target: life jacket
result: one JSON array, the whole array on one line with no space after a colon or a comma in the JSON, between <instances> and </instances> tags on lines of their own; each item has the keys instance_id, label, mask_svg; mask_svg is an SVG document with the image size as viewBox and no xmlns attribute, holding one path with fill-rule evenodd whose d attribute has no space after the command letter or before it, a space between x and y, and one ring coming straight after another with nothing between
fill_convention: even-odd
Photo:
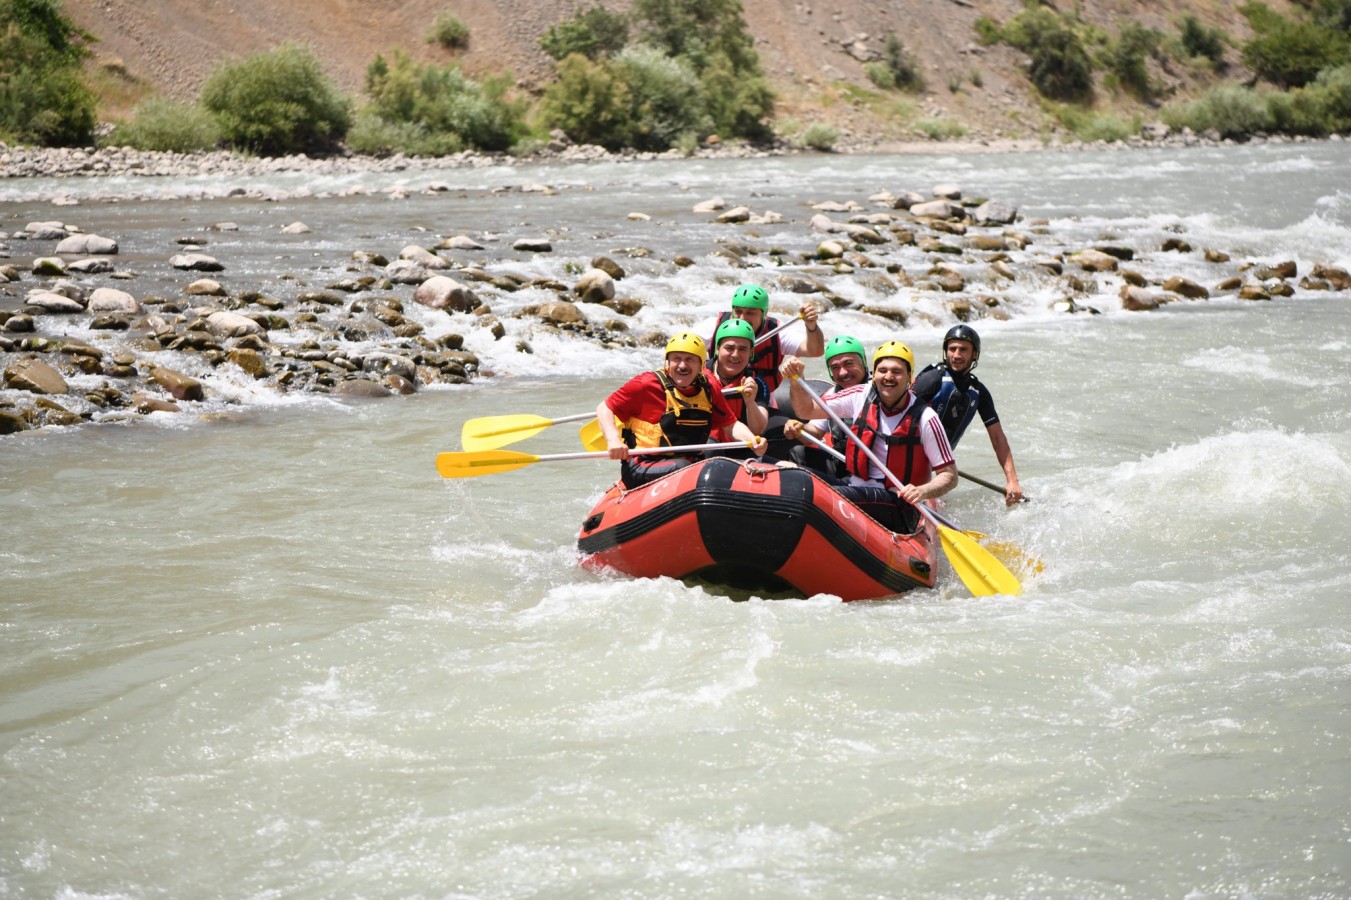
<instances>
[{"instance_id":1,"label":"life jacket","mask_svg":"<svg viewBox=\"0 0 1351 900\"><path fill-rule=\"evenodd\" d=\"M955 377L946 365L939 366L929 365L924 371L937 368L942 372L939 389L928 404L938 415L951 446L955 448L966 429L973 420L978 410L979 392L974 374L968 376L968 385L964 390L957 385Z\"/></svg>"},{"instance_id":2,"label":"life jacket","mask_svg":"<svg viewBox=\"0 0 1351 900\"><path fill-rule=\"evenodd\" d=\"M883 458L886 468L899 478L903 484L920 485L932 479L932 468L922 445L920 422L925 406L918 402L911 402L892 434L885 437L887 452ZM875 387L871 387L866 395L863 406L850 429L869 449L873 449L874 440L879 431L882 413L880 401ZM856 442L850 441L845 449L846 467L850 473L866 480L870 479L869 471L870 460Z\"/></svg>"},{"instance_id":3,"label":"life jacket","mask_svg":"<svg viewBox=\"0 0 1351 900\"><path fill-rule=\"evenodd\" d=\"M772 394L782 382L782 375L778 369L783 359L783 355L779 334L775 335L764 343L753 346L749 367L750 372L765 382L768 394ZM777 319L766 316L757 336L777 327L779 323ZM719 317L715 326L715 336L717 327L732 317L732 312L722 312Z\"/></svg>"},{"instance_id":4,"label":"life jacket","mask_svg":"<svg viewBox=\"0 0 1351 900\"><path fill-rule=\"evenodd\" d=\"M698 389L693 396L686 397L679 392L666 372L657 369L656 374L665 393L666 409L659 422L653 423L632 417L626 422L622 431L623 440L629 448L691 445L707 443L711 428L713 409L710 385L702 373L695 377L694 386Z\"/></svg>"}]
</instances>

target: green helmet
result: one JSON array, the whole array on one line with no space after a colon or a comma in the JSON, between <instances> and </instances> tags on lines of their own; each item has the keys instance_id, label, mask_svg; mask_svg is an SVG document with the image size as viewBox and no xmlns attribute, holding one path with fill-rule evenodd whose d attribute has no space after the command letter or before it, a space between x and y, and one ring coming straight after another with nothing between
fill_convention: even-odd
<instances>
[{"instance_id":1,"label":"green helmet","mask_svg":"<svg viewBox=\"0 0 1351 900\"><path fill-rule=\"evenodd\" d=\"M743 284L736 289L733 295L732 307L752 308L767 312L769 304L769 296L762 286L750 284Z\"/></svg>"},{"instance_id":2,"label":"green helmet","mask_svg":"<svg viewBox=\"0 0 1351 900\"><path fill-rule=\"evenodd\" d=\"M755 338L754 331L750 323L738 318L729 318L719 325L714 336L712 352L716 353L717 349L725 338L739 338L747 340L754 348Z\"/></svg>"},{"instance_id":3,"label":"green helmet","mask_svg":"<svg viewBox=\"0 0 1351 900\"><path fill-rule=\"evenodd\" d=\"M857 354L861 364L866 365L867 357L864 346L854 336L840 335L833 338L825 345L824 360L828 365L830 360L836 356L849 353Z\"/></svg>"}]
</instances>

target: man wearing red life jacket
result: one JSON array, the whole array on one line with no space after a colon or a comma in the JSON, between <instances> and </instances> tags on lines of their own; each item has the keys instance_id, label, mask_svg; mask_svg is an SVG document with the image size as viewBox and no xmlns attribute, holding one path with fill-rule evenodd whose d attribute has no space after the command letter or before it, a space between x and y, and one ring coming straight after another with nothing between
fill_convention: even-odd
<instances>
[{"instance_id":1,"label":"man wearing red life jacket","mask_svg":"<svg viewBox=\"0 0 1351 900\"><path fill-rule=\"evenodd\" d=\"M872 355L872 384L852 387L822 400L833 413L853 423L850 430L868 445L905 486L896 490L852 440L843 448L850 477L848 484L838 489L841 494L893 532L912 533L918 525L919 515L914 504L946 494L957 483L957 468L941 422L931 408L917 402L909 388L914 362L913 354L904 343L889 340ZM801 361L785 361L785 376L802 376Z\"/></svg>"},{"instance_id":2,"label":"man wearing red life jacket","mask_svg":"<svg viewBox=\"0 0 1351 900\"><path fill-rule=\"evenodd\" d=\"M842 391L868 381L867 356L862 343L852 336L838 335L826 343L824 353L825 363L831 378L831 386L822 393L823 399L829 398ZM795 462L812 470L833 483L843 483L842 479L847 479L848 473L841 463L824 451L812 446L799 446L793 448L790 458ZM842 451L849 441L828 419L821 418L804 425L791 421L783 426L785 438L795 438L803 430L819 439L823 439L827 445ZM821 413L796 378L789 382L793 414L802 419L809 419ZM852 424L847 418L844 425Z\"/></svg>"},{"instance_id":3,"label":"man wearing red life jacket","mask_svg":"<svg viewBox=\"0 0 1351 900\"><path fill-rule=\"evenodd\" d=\"M742 284L733 292L731 312L722 312L707 333L715 333L717 327L732 318L744 320L751 325L759 345L754 348L751 364L753 374L765 381L771 396L782 381L781 364L786 356L813 357L821 356L824 348L824 337L817 322L818 313L814 304L809 301L802 303L798 311L806 330L805 338L796 333L796 327L788 328L760 343L760 338L779 326L779 320L769 316L769 295L762 286L751 284Z\"/></svg>"},{"instance_id":4,"label":"man wearing red life jacket","mask_svg":"<svg viewBox=\"0 0 1351 900\"><path fill-rule=\"evenodd\" d=\"M728 406L738 421L746 424L754 434L762 434L768 422L768 414L761 404L768 402L768 391L764 382L751 373L750 366L753 351L754 333L751 325L744 320L732 318L719 325L714 338L713 353L706 365L705 374L714 392L722 392L726 389L735 389L740 392L733 395L723 394ZM711 438L716 442L735 440L729 429L716 429ZM716 451L716 455L723 455L735 458L747 458L751 450L747 449Z\"/></svg>"},{"instance_id":5,"label":"man wearing red life jacket","mask_svg":"<svg viewBox=\"0 0 1351 900\"><path fill-rule=\"evenodd\" d=\"M702 459L702 451L629 457L629 448L696 445L706 444L712 429L729 429L734 440L750 442L757 455L763 455L768 443L736 419L720 392L713 390L703 372L707 348L699 337L686 331L668 340L663 368L638 374L597 406L597 419L613 459L622 461L621 479L626 488L637 487Z\"/></svg>"}]
</instances>

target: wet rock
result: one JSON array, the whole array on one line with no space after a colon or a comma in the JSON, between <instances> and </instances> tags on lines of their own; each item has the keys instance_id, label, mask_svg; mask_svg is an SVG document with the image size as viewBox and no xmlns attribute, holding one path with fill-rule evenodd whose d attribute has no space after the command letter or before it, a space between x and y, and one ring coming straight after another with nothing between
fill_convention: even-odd
<instances>
[{"instance_id":1,"label":"wet rock","mask_svg":"<svg viewBox=\"0 0 1351 900\"><path fill-rule=\"evenodd\" d=\"M525 252L536 252L543 253L552 252L553 248L551 243L548 239L542 238L523 238L514 242L512 246L514 250Z\"/></svg>"},{"instance_id":2,"label":"wet rock","mask_svg":"<svg viewBox=\"0 0 1351 900\"><path fill-rule=\"evenodd\" d=\"M946 199L928 200L914 205L909 210L911 214L919 218L946 219L964 217L964 212L961 206Z\"/></svg>"},{"instance_id":3,"label":"wet rock","mask_svg":"<svg viewBox=\"0 0 1351 900\"><path fill-rule=\"evenodd\" d=\"M152 380L158 384L168 393L177 400L185 400L198 401L203 400L205 395L202 384L194 378L175 370L160 366L151 369L150 376Z\"/></svg>"},{"instance_id":4,"label":"wet rock","mask_svg":"<svg viewBox=\"0 0 1351 900\"><path fill-rule=\"evenodd\" d=\"M1208 262L1215 263L1224 263L1230 261L1230 255L1214 248L1206 248L1204 251L1204 257Z\"/></svg>"},{"instance_id":5,"label":"wet rock","mask_svg":"<svg viewBox=\"0 0 1351 900\"><path fill-rule=\"evenodd\" d=\"M292 235L299 234L309 234L313 230L303 222L297 221L284 226L280 229L283 234L288 234Z\"/></svg>"},{"instance_id":6,"label":"wet rock","mask_svg":"<svg viewBox=\"0 0 1351 900\"><path fill-rule=\"evenodd\" d=\"M58 314L77 314L85 311L85 307L80 303L68 297L48 291L36 291L29 294L24 300L27 307L39 309L47 313Z\"/></svg>"},{"instance_id":7,"label":"wet rock","mask_svg":"<svg viewBox=\"0 0 1351 900\"><path fill-rule=\"evenodd\" d=\"M1188 253L1192 251L1192 246L1184 240L1177 238L1169 238L1164 240L1161 246L1161 250L1165 252L1171 252Z\"/></svg>"},{"instance_id":8,"label":"wet rock","mask_svg":"<svg viewBox=\"0 0 1351 900\"><path fill-rule=\"evenodd\" d=\"M720 197L715 197L697 203L692 209L692 213L703 214L721 211L727 207L726 201Z\"/></svg>"},{"instance_id":9,"label":"wet rock","mask_svg":"<svg viewBox=\"0 0 1351 900\"><path fill-rule=\"evenodd\" d=\"M614 280L610 274L598 268L592 268L584 272L579 278L574 289L581 302L588 303L603 303L615 298L615 285Z\"/></svg>"},{"instance_id":10,"label":"wet rock","mask_svg":"<svg viewBox=\"0 0 1351 900\"><path fill-rule=\"evenodd\" d=\"M960 201L962 198L962 191L960 187L954 184L948 183L936 185L932 190L931 195L935 198L944 199L954 201Z\"/></svg>"},{"instance_id":11,"label":"wet rock","mask_svg":"<svg viewBox=\"0 0 1351 900\"><path fill-rule=\"evenodd\" d=\"M219 337L227 338L262 334L265 330L258 322L251 318L237 313L226 311L218 311L210 314L206 319L206 323L211 332Z\"/></svg>"},{"instance_id":12,"label":"wet rock","mask_svg":"<svg viewBox=\"0 0 1351 900\"><path fill-rule=\"evenodd\" d=\"M1017 208L997 201L987 201L977 206L973 213L973 218L979 225L1005 225L1014 223L1017 218Z\"/></svg>"},{"instance_id":13,"label":"wet rock","mask_svg":"<svg viewBox=\"0 0 1351 900\"><path fill-rule=\"evenodd\" d=\"M1072 254L1069 259L1082 270L1096 272L1115 271L1119 264L1117 258L1100 250L1094 249L1088 249Z\"/></svg>"},{"instance_id":14,"label":"wet rock","mask_svg":"<svg viewBox=\"0 0 1351 900\"><path fill-rule=\"evenodd\" d=\"M436 270L449 268L449 262L424 248L416 245L410 245L405 247L400 251L399 258L413 263L428 270Z\"/></svg>"},{"instance_id":15,"label":"wet rock","mask_svg":"<svg viewBox=\"0 0 1351 900\"><path fill-rule=\"evenodd\" d=\"M751 216L751 212L749 208L744 206L737 206L722 212L716 216L715 221L721 224L729 224L742 223L748 221Z\"/></svg>"},{"instance_id":16,"label":"wet rock","mask_svg":"<svg viewBox=\"0 0 1351 900\"><path fill-rule=\"evenodd\" d=\"M481 305L479 298L470 288L450 277L438 275L430 277L418 285L414 293L414 300L421 305L436 309L445 309L457 312L469 312Z\"/></svg>"},{"instance_id":17,"label":"wet rock","mask_svg":"<svg viewBox=\"0 0 1351 900\"><path fill-rule=\"evenodd\" d=\"M622 315L629 316L636 315L644 306L643 302L637 299L629 297L621 298L617 297L604 303L604 306Z\"/></svg>"},{"instance_id":18,"label":"wet rock","mask_svg":"<svg viewBox=\"0 0 1351 900\"><path fill-rule=\"evenodd\" d=\"M1121 261L1130 261L1134 260L1134 251L1132 248L1118 245L1100 244L1095 246L1094 249L1111 256Z\"/></svg>"},{"instance_id":19,"label":"wet rock","mask_svg":"<svg viewBox=\"0 0 1351 900\"><path fill-rule=\"evenodd\" d=\"M68 274L64 261L57 257L42 257L34 259L31 270L34 275L49 277L60 277Z\"/></svg>"},{"instance_id":20,"label":"wet rock","mask_svg":"<svg viewBox=\"0 0 1351 900\"><path fill-rule=\"evenodd\" d=\"M485 249L484 245L466 235L456 235L445 239L436 245L437 249L458 250L468 251Z\"/></svg>"},{"instance_id":21,"label":"wet rock","mask_svg":"<svg viewBox=\"0 0 1351 900\"><path fill-rule=\"evenodd\" d=\"M843 244L835 240L827 240L819 243L816 249L815 258L823 260L838 259L843 257L846 248Z\"/></svg>"},{"instance_id":22,"label":"wet rock","mask_svg":"<svg viewBox=\"0 0 1351 900\"><path fill-rule=\"evenodd\" d=\"M1271 300L1271 295L1262 285L1249 283L1241 286L1238 293L1238 298L1244 300Z\"/></svg>"},{"instance_id":23,"label":"wet rock","mask_svg":"<svg viewBox=\"0 0 1351 900\"><path fill-rule=\"evenodd\" d=\"M1284 261L1270 265L1260 265L1254 270L1254 275L1258 280L1265 281L1272 279L1284 279L1297 277L1297 265L1295 261Z\"/></svg>"},{"instance_id":24,"label":"wet rock","mask_svg":"<svg viewBox=\"0 0 1351 900\"><path fill-rule=\"evenodd\" d=\"M146 394L138 392L131 396L130 401L139 414L147 415L156 412L180 413L183 409L175 403Z\"/></svg>"},{"instance_id":25,"label":"wet rock","mask_svg":"<svg viewBox=\"0 0 1351 900\"><path fill-rule=\"evenodd\" d=\"M383 268L388 266L390 261L383 254L367 251L354 251L352 257L355 261L366 264Z\"/></svg>"},{"instance_id":26,"label":"wet rock","mask_svg":"<svg viewBox=\"0 0 1351 900\"><path fill-rule=\"evenodd\" d=\"M142 306L130 293L113 288L99 287L90 294L87 308L89 312L134 315L142 312Z\"/></svg>"},{"instance_id":27,"label":"wet rock","mask_svg":"<svg viewBox=\"0 0 1351 900\"><path fill-rule=\"evenodd\" d=\"M382 374L396 374L411 380L416 379L416 364L410 358L387 352L375 352L366 355L364 359L364 371L376 372Z\"/></svg>"},{"instance_id":28,"label":"wet rock","mask_svg":"<svg viewBox=\"0 0 1351 900\"><path fill-rule=\"evenodd\" d=\"M61 255L87 256L92 255L116 255L119 251L118 243L113 239L93 234L75 234L61 240L56 246L54 252Z\"/></svg>"},{"instance_id":29,"label":"wet rock","mask_svg":"<svg viewBox=\"0 0 1351 900\"><path fill-rule=\"evenodd\" d=\"M625 271L620 265L610 258L601 256L593 258L590 263L591 268L599 269L607 274L614 280L622 280L626 275Z\"/></svg>"},{"instance_id":30,"label":"wet rock","mask_svg":"<svg viewBox=\"0 0 1351 900\"><path fill-rule=\"evenodd\" d=\"M23 313L18 313L8 317L5 321L3 327L5 331L13 333L32 332L35 326L34 320L31 315Z\"/></svg>"},{"instance_id":31,"label":"wet rock","mask_svg":"<svg viewBox=\"0 0 1351 900\"><path fill-rule=\"evenodd\" d=\"M987 252L1000 252L1008 250L1007 240L1001 235L971 235L966 238L964 244L967 248Z\"/></svg>"},{"instance_id":32,"label":"wet rock","mask_svg":"<svg viewBox=\"0 0 1351 900\"><path fill-rule=\"evenodd\" d=\"M1165 281L1163 286L1164 290L1191 299L1209 299L1210 295L1209 290L1193 281L1179 276L1174 276Z\"/></svg>"},{"instance_id":33,"label":"wet rock","mask_svg":"<svg viewBox=\"0 0 1351 900\"><path fill-rule=\"evenodd\" d=\"M1 377L5 386L13 389L26 391L37 394L66 394L69 389L67 382L53 366L35 357L31 357L13 362L5 368Z\"/></svg>"},{"instance_id":34,"label":"wet rock","mask_svg":"<svg viewBox=\"0 0 1351 900\"><path fill-rule=\"evenodd\" d=\"M1145 311L1157 309L1161 302L1159 296L1144 288L1131 285L1123 285L1119 292L1119 296L1121 300L1123 309L1134 311Z\"/></svg>"},{"instance_id":35,"label":"wet rock","mask_svg":"<svg viewBox=\"0 0 1351 900\"><path fill-rule=\"evenodd\" d=\"M0 409L0 435L5 435L12 434L28 430L29 426L26 420L20 415L12 411Z\"/></svg>"},{"instance_id":36,"label":"wet rock","mask_svg":"<svg viewBox=\"0 0 1351 900\"><path fill-rule=\"evenodd\" d=\"M199 279L190 283L184 291L191 296L225 296L226 293L220 283L211 279Z\"/></svg>"},{"instance_id":37,"label":"wet rock","mask_svg":"<svg viewBox=\"0 0 1351 900\"><path fill-rule=\"evenodd\" d=\"M1334 265L1320 264L1315 265L1311 273L1311 277L1325 281L1335 290L1344 291L1351 290L1351 274L1345 269Z\"/></svg>"},{"instance_id":38,"label":"wet rock","mask_svg":"<svg viewBox=\"0 0 1351 900\"><path fill-rule=\"evenodd\" d=\"M205 254L197 253L187 253L173 255L169 261L170 266L180 270L213 272L218 271L223 271L225 267L215 258Z\"/></svg>"},{"instance_id":39,"label":"wet rock","mask_svg":"<svg viewBox=\"0 0 1351 900\"><path fill-rule=\"evenodd\" d=\"M391 390L384 385L368 379L360 378L339 381L334 387L332 393L336 395L353 398L382 398L391 396Z\"/></svg>"},{"instance_id":40,"label":"wet rock","mask_svg":"<svg viewBox=\"0 0 1351 900\"><path fill-rule=\"evenodd\" d=\"M582 325L587 320L575 303L563 300L556 300L544 304L538 307L530 307L534 314L544 321L554 325Z\"/></svg>"}]
</instances>

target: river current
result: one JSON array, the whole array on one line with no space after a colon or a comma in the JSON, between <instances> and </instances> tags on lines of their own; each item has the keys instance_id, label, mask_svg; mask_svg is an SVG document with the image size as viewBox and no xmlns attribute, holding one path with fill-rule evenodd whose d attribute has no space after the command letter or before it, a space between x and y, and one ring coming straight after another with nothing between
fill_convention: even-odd
<instances>
[{"instance_id":1,"label":"river current","mask_svg":"<svg viewBox=\"0 0 1351 900\"><path fill-rule=\"evenodd\" d=\"M505 340L426 312L428 329L459 330L493 376L372 403L273 393L217 378L205 413L0 437L0 897L63 897L1325 897L1351 897L1351 295L1316 290L1258 303L1223 297L1125 313L1113 287L1076 301L1102 313L1067 314L1052 279L1003 288L1009 319L976 321L986 345L978 372L992 388L1030 503L1008 511L996 495L966 481L947 498L949 515L1043 559L1021 598L973 599L945 566L937 590L879 603L730 597L713 587L588 574L575 564L578 524L616 474L609 461L540 464L492 476L442 481L433 466L467 418L511 412L580 413L658 356L653 349L607 350L506 317ZM747 240L747 226L711 226L689 208L714 195L795 221L755 228L754 240L804 252L821 238L801 226L807 203L951 184L1013 205L1051 241L1134 246L1143 272L1214 283L1216 269L1195 254L1159 253L1168 236L1223 250L1240 262L1351 265L1351 155L1343 142L1156 150L785 158L453 169L371 176L268 176L269 202L227 195L235 184L210 178L9 181L0 185L0 231L57 218L118 238L146 293L175 237L219 221L241 225L207 246L244 278L340 272L354 248L396 252L440 234L552 238L556 252L521 256L512 269L571 281L569 267L608 254L631 269L620 290L650 298L634 327L673 330L721 309L733 284L762 274L705 257L716 238ZM885 319L842 309L821 317L827 334L849 330L871 347L895 332ZM900 336L932 360L950 317L936 300ZM962 469L997 479L990 443L975 428L957 450ZM548 454L578 450L575 426L558 426L514 449ZM637 246L700 259L680 270L624 254ZM312 227L304 238L277 237L291 220ZM836 289L857 300L866 288L842 276Z\"/></svg>"}]
</instances>

